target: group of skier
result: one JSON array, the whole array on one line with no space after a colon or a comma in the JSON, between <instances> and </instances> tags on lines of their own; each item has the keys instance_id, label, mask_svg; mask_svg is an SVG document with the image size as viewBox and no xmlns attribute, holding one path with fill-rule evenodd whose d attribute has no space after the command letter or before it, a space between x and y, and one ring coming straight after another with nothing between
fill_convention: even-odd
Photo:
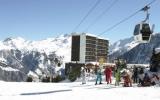
<instances>
[{"instance_id":1,"label":"group of skier","mask_svg":"<svg viewBox=\"0 0 160 100\"><path fill-rule=\"evenodd\" d=\"M102 68L98 67L96 67L94 71L94 72L96 75L96 80L95 85L99 84L97 83L102 84L102 75L105 74L105 77L107 84L111 84L112 82L112 71L111 67L106 67L104 71ZM81 76L82 74L82 84L86 84L86 72L85 67L82 67ZM118 75L117 76L118 78ZM119 77L120 77L120 76L119 75Z\"/></svg>"},{"instance_id":2,"label":"group of skier","mask_svg":"<svg viewBox=\"0 0 160 100\"><path fill-rule=\"evenodd\" d=\"M112 83L116 85L114 86L119 86L121 82L122 85L123 84L124 87L131 87L133 83L135 83L139 86L148 86L160 84L160 79L159 75L155 74L150 74L150 72L144 68L139 68L135 67L132 69L121 69L116 67L116 68L111 67L107 66L103 67L105 68L97 67L96 67L94 71L96 75L95 84L95 85L100 84L102 84L102 76L105 75L105 82L106 80L107 84L111 84L112 82L113 76L115 79L115 83ZM81 72L82 78L82 84L86 84L86 69L87 68L83 67Z\"/></svg>"},{"instance_id":3,"label":"group of skier","mask_svg":"<svg viewBox=\"0 0 160 100\"><path fill-rule=\"evenodd\" d=\"M160 77L159 73L153 73L152 71L152 73L149 71L143 68L137 69L138 68L133 69L136 71L134 71L134 75L133 75L135 80L133 81L136 83L138 83L138 86L149 86L156 85L160 85ZM137 72L138 74L139 75L136 74ZM138 82L137 80L138 78Z\"/></svg>"}]
</instances>

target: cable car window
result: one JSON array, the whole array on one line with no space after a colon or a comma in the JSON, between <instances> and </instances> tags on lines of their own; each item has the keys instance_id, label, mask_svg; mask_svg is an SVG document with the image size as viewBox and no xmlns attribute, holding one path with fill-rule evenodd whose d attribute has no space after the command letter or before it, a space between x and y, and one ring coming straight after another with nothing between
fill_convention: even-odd
<instances>
[{"instance_id":1,"label":"cable car window","mask_svg":"<svg viewBox=\"0 0 160 100\"><path fill-rule=\"evenodd\" d=\"M142 24L142 28L141 33L144 34L151 34L151 32L149 24Z\"/></svg>"},{"instance_id":2,"label":"cable car window","mask_svg":"<svg viewBox=\"0 0 160 100\"><path fill-rule=\"evenodd\" d=\"M151 36L142 36L142 39L146 41L149 41L150 37Z\"/></svg>"},{"instance_id":3,"label":"cable car window","mask_svg":"<svg viewBox=\"0 0 160 100\"><path fill-rule=\"evenodd\" d=\"M140 24L138 24L135 26L134 35L138 35L139 33L140 28Z\"/></svg>"}]
</instances>

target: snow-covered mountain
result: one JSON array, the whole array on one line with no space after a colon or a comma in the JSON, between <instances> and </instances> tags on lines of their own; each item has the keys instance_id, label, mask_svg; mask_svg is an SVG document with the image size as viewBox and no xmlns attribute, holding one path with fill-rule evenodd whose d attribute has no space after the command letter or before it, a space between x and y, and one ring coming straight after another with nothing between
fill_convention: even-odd
<instances>
[{"instance_id":1,"label":"snow-covered mountain","mask_svg":"<svg viewBox=\"0 0 160 100\"><path fill-rule=\"evenodd\" d=\"M50 72L55 73L56 68L57 64L61 65L61 69L64 65L64 62L69 62L70 60L70 54L71 40L71 36L66 34L67 35L62 35L56 38L49 38L45 40L37 41L32 41L26 40L20 37L14 38L8 38L3 41L0 41L0 80L11 81L25 81L26 78L28 74L33 73L31 74L35 74L35 76L39 76L43 74L50 74Z\"/></svg>"},{"instance_id":2,"label":"snow-covered mountain","mask_svg":"<svg viewBox=\"0 0 160 100\"><path fill-rule=\"evenodd\" d=\"M123 40L120 40L111 45L110 45L109 49L109 53L110 55L116 53L117 52L121 54L122 54L130 50L139 44L140 43L137 43L135 42L133 37L129 38Z\"/></svg>"},{"instance_id":3,"label":"snow-covered mountain","mask_svg":"<svg viewBox=\"0 0 160 100\"><path fill-rule=\"evenodd\" d=\"M133 37L127 39L121 40L117 42L110 46L109 54L109 58L111 62L112 61L118 57L118 58L122 58L127 60L128 63L135 63L148 64L150 62L150 58L152 55L153 48L159 48L160 46L160 33L159 33L152 35L152 37L150 43L146 43L142 44L136 43L133 39Z\"/></svg>"},{"instance_id":4,"label":"snow-covered mountain","mask_svg":"<svg viewBox=\"0 0 160 100\"><path fill-rule=\"evenodd\" d=\"M56 71L57 70L61 68L64 67L64 63L70 61L71 45L71 36L69 35L62 35L56 38L49 38L44 40L38 41L32 41L26 40L20 37L14 38L8 38L3 41L0 41L0 80L9 81L25 81L27 76L29 75L33 75L37 77L39 77L43 75L44 74L48 74L49 76L51 71L54 75ZM160 33L158 33L153 35L151 40L150 43L146 44L142 44L136 43L133 38L133 37L119 41L110 46L109 51L109 60L112 61L117 57L122 58L127 60L127 63L142 63L144 64L149 63L153 48L160 48ZM57 63L61 65L62 67L54 67L57 66Z\"/></svg>"}]
</instances>

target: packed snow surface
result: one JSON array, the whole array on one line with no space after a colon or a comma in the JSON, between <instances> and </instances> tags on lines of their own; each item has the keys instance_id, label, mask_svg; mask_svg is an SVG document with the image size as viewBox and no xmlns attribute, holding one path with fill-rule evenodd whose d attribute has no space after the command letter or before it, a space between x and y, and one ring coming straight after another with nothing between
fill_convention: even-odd
<instances>
[{"instance_id":1,"label":"packed snow surface","mask_svg":"<svg viewBox=\"0 0 160 100\"><path fill-rule=\"evenodd\" d=\"M65 99L70 100L160 100L160 87L139 87L135 86L131 87L125 87L119 86L117 87L113 85L108 85L105 83L104 83L101 85L94 85L94 82L87 82L87 84L83 85L82 86L81 82L77 82L69 83L71 82L55 83L38 83L12 82L6 82L0 81L0 100L67 100Z\"/></svg>"}]
</instances>

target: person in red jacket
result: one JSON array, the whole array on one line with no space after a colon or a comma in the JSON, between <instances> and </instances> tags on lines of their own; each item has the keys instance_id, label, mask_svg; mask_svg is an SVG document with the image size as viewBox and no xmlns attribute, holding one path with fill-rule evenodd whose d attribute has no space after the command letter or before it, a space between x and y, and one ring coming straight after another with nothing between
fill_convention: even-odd
<instances>
[{"instance_id":1,"label":"person in red jacket","mask_svg":"<svg viewBox=\"0 0 160 100\"><path fill-rule=\"evenodd\" d=\"M106 67L105 69L105 73L104 71L106 78L107 84L113 83L112 82L111 78L112 74L112 71L110 67Z\"/></svg>"}]
</instances>

